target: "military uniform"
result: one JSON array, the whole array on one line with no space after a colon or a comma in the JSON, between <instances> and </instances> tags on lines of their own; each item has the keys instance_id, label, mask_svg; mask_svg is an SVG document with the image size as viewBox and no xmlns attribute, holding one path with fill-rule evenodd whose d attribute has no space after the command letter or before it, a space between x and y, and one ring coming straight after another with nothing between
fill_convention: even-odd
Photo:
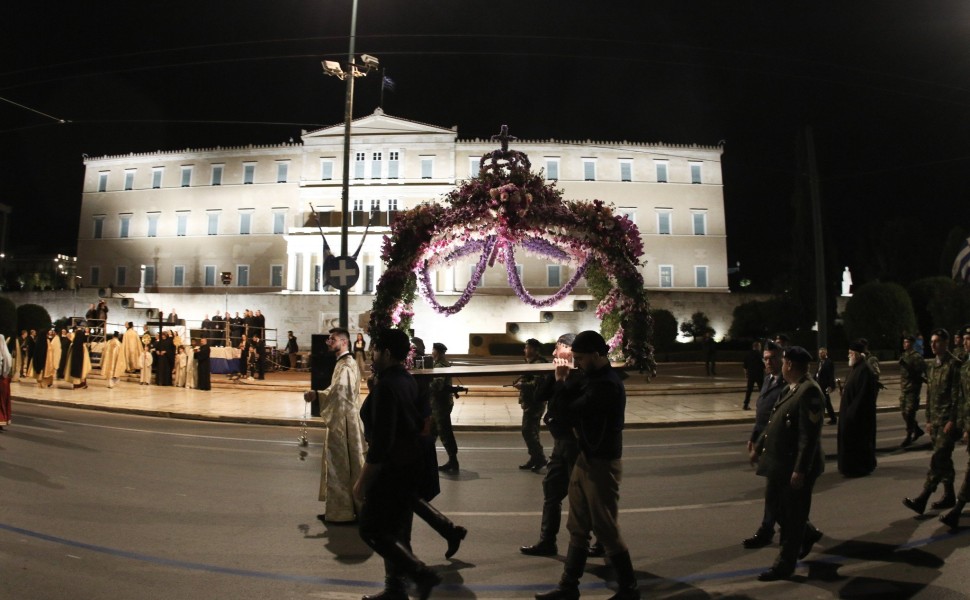
<instances>
[{"instance_id":1,"label":"military uniform","mask_svg":"<svg viewBox=\"0 0 970 600\"><path fill-rule=\"evenodd\" d=\"M432 416L431 436L440 438L449 458L449 462L441 467L442 470L457 470L457 444L454 434L451 419L451 415L454 405L454 396L452 390L452 377L435 377L430 385ZM445 358L434 361L433 368L443 368L452 366ZM454 462L454 469L448 467Z\"/></svg>"},{"instance_id":2,"label":"military uniform","mask_svg":"<svg viewBox=\"0 0 970 600\"><path fill-rule=\"evenodd\" d=\"M964 431L970 431L970 361L965 361L962 365L959 371L959 384L957 387L957 399L959 424ZM964 503L970 501L970 458L968 458L968 464L963 483L957 496L958 500ZM968 453L970 455L970 446L967 447Z\"/></svg>"},{"instance_id":3,"label":"military uniform","mask_svg":"<svg viewBox=\"0 0 970 600\"><path fill-rule=\"evenodd\" d=\"M527 374L520 379L519 404L523 411L521 428L521 432L531 459L522 467L531 468L542 468L547 462L540 439L540 421L545 410L546 399L536 395L538 383L540 378L534 374ZM549 362L544 358L540 356L528 362L530 364Z\"/></svg>"},{"instance_id":4,"label":"military uniform","mask_svg":"<svg viewBox=\"0 0 970 600\"><path fill-rule=\"evenodd\" d=\"M903 419L906 425L907 436L904 445L908 445L914 439L922 435L923 431L919 426L916 418L916 414L919 408L919 400L926 369L926 363L923 357L911 348L902 354L899 360L900 368L900 408Z\"/></svg>"},{"instance_id":5,"label":"military uniform","mask_svg":"<svg viewBox=\"0 0 970 600\"><path fill-rule=\"evenodd\" d=\"M926 408L928 424L932 427L933 445L933 453L930 466L924 486L924 491L933 492L941 482L952 487L955 476L955 472L952 457L955 444L962 434L958 420L958 409L957 396L959 388L960 364L951 354L947 354L930 364L928 371L927 402ZM943 431L947 422L954 422L955 426L948 434Z\"/></svg>"}]
</instances>

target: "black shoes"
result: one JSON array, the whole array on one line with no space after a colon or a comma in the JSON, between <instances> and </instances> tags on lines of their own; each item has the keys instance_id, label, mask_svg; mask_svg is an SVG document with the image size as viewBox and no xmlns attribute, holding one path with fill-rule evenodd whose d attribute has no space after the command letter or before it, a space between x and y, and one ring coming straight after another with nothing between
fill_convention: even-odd
<instances>
[{"instance_id":1,"label":"black shoes","mask_svg":"<svg viewBox=\"0 0 970 600\"><path fill-rule=\"evenodd\" d=\"M427 600L433 588L441 583L442 579L433 571L427 568L424 568L411 577L415 584L417 595L420 600Z\"/></svg>"},{"instance_id":2,"label":"black shoes","mask_svg":"<svg viewBox=\"0 0 970 600\"><path fill-rule=\"evenodd\" d=\"M438 472L457 472L459 469L459 464L456 457L451 457L445 464L438 467Z\"/></svg>"},{"instance_id":3,"label":"black shoes","mask_svg":"<svg viewBox=\"0 0 970 600\"><path fill-rule=\"evenodd\" d=\"M531 556L556 556L558 553L557 543L554 541L541 540L533 545L520 547L520 553Z\"/></svg>"},{"instance_id":4,"label":"black shoes","mask_svg":"<svg viewBox=\"0 0 970 600\"><path fill-rule=\"evenodd\" d=\"M743 410L751 410L749 404L745 403L742 407Z\"/></svg>"},{"instance_id":5,"label":"black shoes","mask_svg":"<svg viewBox=\"0 0 970 600\"><path fill-rule=\"evenodd\" d=\"M939 510L953 508L956 504L956 497L952 494L945 494L940 500L932 503L931 508L935 510Z\"/></svg>"},{"instance_id":6,"label":"black shoes","mask_svg":"<svg viewBox=\"0 0 970 600\"><path fill-rule=\"evenodd\" d=\"M541 456L539 459L532 458L526 463L518 466L519 470L532 470L533 472L537 472L547 465L549 461L545 456Z\"/></svg>"},{"instance_id":7,"label":"black shoes","mask_svg":"<svg viewBox=\"0 0 970 600\"><path fill-rule=\"evenodd\" d=\"M461 543L467 534L467 529L460 526L456 526L447 538L448 546L445 556L446 559L450 559L459 549Z\"/></svg>"},{"instance_id":8,"label":"black shoes","mask_svg":"<svg viewBox=\"0 0 970 600\"><path fill-rule=\"evenodd\" d=\"M913 440L913 436L911 432L908 432L902 443L901 441L900 447L902 448L906 448L912 444Z\"/></svg>"},{"instance_id":9,"label":"black shoes","mask_svg":"<svg viewBox=\"0 0 970 600\"><path fill-rule=\"evenodd\" d=\"M772 567L772 568L763 572L758 576L758 580L767 582L783 580L789 579L793 571L789 570L784 570L778 567Z\"/></svg>"},{"instance_id":10,"label":"black shoes","mask_svg":"<svg viewBox=\"0 0 970 600\"><path fill-rule=\"evenodd\" d=\"M819 529L811 528L805 532L798 557L799 559L803 559L810 553L813 546L823 537L823 533Z\"/></svg>"},{"instance_id":11,"label":"black shoes","mask_svg":"<svg viewBox=\"0 0 970 600\"><path fill-rule=\"evenodd\" d=\"M595 543L590 545L588 552L588 557L601 557L605 556L605 549L603 545L598 541Z\"/></svg>"},{"instance_id":12,"label":"black shoes","mask_svg":"<svg viewBox=\"0 0 970 600\"><path fill-rule=\"evenodd\" d=\"M920 515L924 514L926 507L928 496L924 494L913 499L909 498L904 498L902 502L908 508Z\"/></svg>"},{"instance_id":13,"label":"black shoes","mask_svg":"<svg viewBox=\"0 0 970 600\"><path fill-rule=\"evenodd\" d=\"M951 530L955 530L959 528L959 523L961 511L956 510L954 509L939 517L940 522L948 526Z\"/></svg>"},{"instance_id":14,"label":"black shoes","mask_svg":"<svg viewBox=\"0 0 970 600\"><path fill-rule=\"evenodd\" d=\"M408 600L408 596L406 592L403 591L386 589L376 594L362 596L362 600Z\"/></svg>"},{"instance_id":15,"label":"black shoes","mask_svg":"<svg viewBox=\"0 0 970 600\"><path fill-rule=\"evenodd\" d=\"M752 549L761 548L771 544L773 536L773 531L768 532L760 530L752 536L743 540L742 541L742 546L747 549Z\"/></svg>"}]
</instances>

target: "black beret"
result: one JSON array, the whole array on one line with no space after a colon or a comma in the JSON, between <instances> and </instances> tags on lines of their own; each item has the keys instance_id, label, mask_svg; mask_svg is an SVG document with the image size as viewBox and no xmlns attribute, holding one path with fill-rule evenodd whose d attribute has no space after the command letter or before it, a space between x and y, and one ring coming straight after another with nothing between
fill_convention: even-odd
<instances>
[{"instance_id":1,"label":"black beret","mask_svg":"<svg viewBox=\"0 0 970 600\"><path fill-rule=\"evenodd\" d=\"M905 335L904 337L903 335L903 340L913 343L915 342L915 337L911 335Z\"/></svg>"},{"instance_id":2,"label":"black beret","mask_svg":"<svg viewBox=\"0 0 970 600\"><path fill-rule=\"evenodd\" d=\"M812 358L808 351L799 346L792 346L785 351L784 358L794 363L804 364L808 364Z\"/></svg>"},{"instance_id":3,"label":"black beret","mask_svg":"<svg viewBox=\"0 0 970 600\"><path fill-rule=\"evenodd\" d=\"M862 340L853 340L848 345L849 350L855 351L860 353L864 353L866 348L865 342L864 344Z\"/></svg>"},{"instance_id":4,"label":"black beret","mask_svg":"<svg viewBox=\"0 0 970 600\"><path fill-rule=\"evenodd\" d=\"M608 347L603 337L598 333L591 330L580 332L575 338L572 345L572 349L574 353L596 353L604 356L608 354Z\"/></svg>"},{"instance_id":5,"label":"black beret","mask_svg":"<svg viewBox=\"0 0 970 600\"><path fill-rule=\"evenodd\" d=\"M932 331L931 335L935 335L943 339L949 339L950 335L946 329L942 328L939 328Z\"/></svg>"},{"instance_id":6,"label":"black beret","mask_svg":"<svg viewBox=\"0 0 970 600\"><path fill-rule=\"evenodd\" d=\"M447 348L444 344L439 342L436 342L432 344L432 348L440 353L444 354L447 353Z\"/></svg>"}]
</instances>

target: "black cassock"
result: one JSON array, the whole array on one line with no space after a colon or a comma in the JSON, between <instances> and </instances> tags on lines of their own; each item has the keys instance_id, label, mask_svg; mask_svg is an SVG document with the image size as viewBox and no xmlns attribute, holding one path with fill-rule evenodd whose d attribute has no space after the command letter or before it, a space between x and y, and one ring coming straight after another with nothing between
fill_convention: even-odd
<instances>
[{"instance_id":1,"label":"black cassock","mask_svg":"<svg viewBox=\"0 0 970 600\"><path fill-rule=\"evenodd\" d=\"M838 471L848 477L866 476L876 468L875 448L876 444L876 398L878 391L878 383L876 377L863 358L850 369L843 389L839 411L838 432Z\"/></svg>"},{"instance_id":2,"label":"black cassock","mask_svg":"<svg viewBox=\"0 0 970 600\"><path fill-rule=\"evenodd\" d=\"M210 373L210 348L207 344L199 347L195 354L195 359L197 363L197 389L202 390L211 390Z\"/></svg>"}]
</instances>

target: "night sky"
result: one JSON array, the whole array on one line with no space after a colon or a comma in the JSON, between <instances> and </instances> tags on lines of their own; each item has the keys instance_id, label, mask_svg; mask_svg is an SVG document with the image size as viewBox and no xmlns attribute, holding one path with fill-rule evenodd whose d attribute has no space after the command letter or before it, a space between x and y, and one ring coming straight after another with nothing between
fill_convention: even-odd
<instances>
[{"instance_id":1,"label":"night sky","mask_svg":"<svg viewBox=\"0 0 970 600\"><path fill-rule=\"evenodd\" d=\"M385 95L384 110L391 115L458 129L461 138L491 136L505 123L520 138L717 144L723 140L729 263L739 262L753 289L765 291L785 264L777 259L806 232L791 204L803 170L798 155L800 133L811 126L815 142L829 263L851 266L857 282L939 273L941 244L952 227L970 225L967 203L970 122L970 2L857 1L835 3L724 1L715 2L571 1L360 0L356 51L377 56L397 87ZM344 84L321 73L320 59L346 60L352 0L258 0L174 2L22 3L0 23L0 97L44 114L0 101L0 148L5 185L0 202L14 206L14 224L9 251L75 253L83 156L252 143L282 143L306 130L343 122ZM358 80L354 116L370 114L379 103L380 76Z\"/></svg>"}]
</instances>

